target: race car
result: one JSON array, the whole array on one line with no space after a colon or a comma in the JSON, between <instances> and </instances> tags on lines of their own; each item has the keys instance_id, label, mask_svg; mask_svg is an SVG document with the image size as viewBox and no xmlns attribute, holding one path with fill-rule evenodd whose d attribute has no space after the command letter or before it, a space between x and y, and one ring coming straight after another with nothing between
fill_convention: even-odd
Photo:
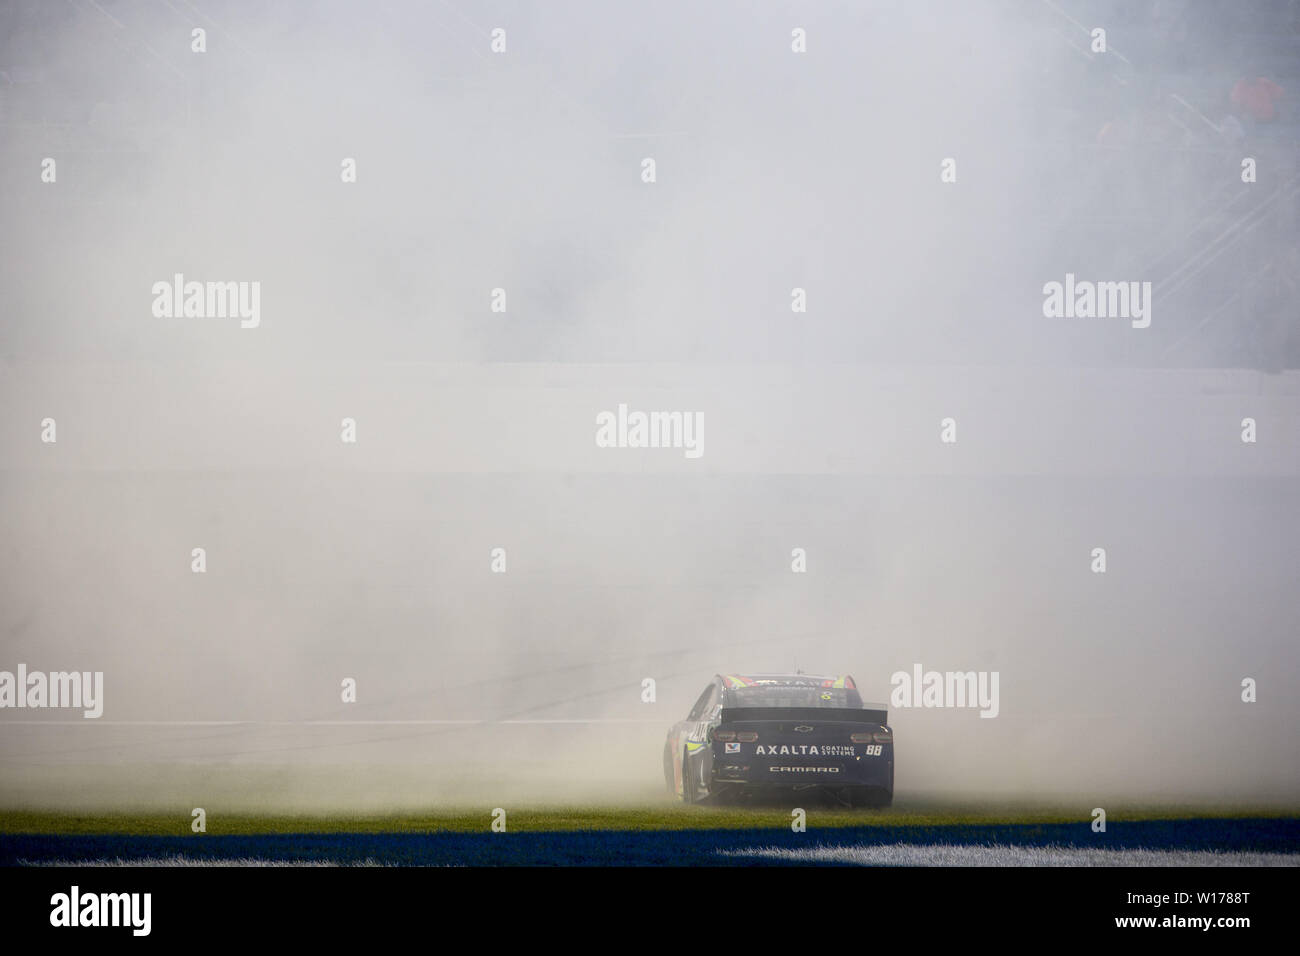
<instances>
[{"instance_id":1,"label":"race car","mask_svg":"<svg viewBox=\"0 0 1300 956\"><path fill-rule=\"evenodd\" d=\"M831 677L798 675L715 675L686 718L670 729L662 758L667 790L681 802L692 803L774 798L815 790L836 802L851 806L888 806L892 803L894 772L893 733L887 722L887 708L882 704L864 704L851 676Z\"/></svg>"}]
</instances>

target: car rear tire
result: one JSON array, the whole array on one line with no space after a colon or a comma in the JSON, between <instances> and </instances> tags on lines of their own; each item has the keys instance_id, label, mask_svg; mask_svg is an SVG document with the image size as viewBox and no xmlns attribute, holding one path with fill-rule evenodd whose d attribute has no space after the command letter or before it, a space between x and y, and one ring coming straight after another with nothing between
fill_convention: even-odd
<instances>
[{"instance_id":1,"label":"car rear tire","mask_svg":"<svg viewBox=\"0 0 1300 956\"><path fill-rule=\"evenodd\" d=\"M696 803L699 798L699 791L696 779L698 771L691 763L688 757L684 753L682 767L683 789L683 802L688 805Z\"/></svg>"}]
</instances>

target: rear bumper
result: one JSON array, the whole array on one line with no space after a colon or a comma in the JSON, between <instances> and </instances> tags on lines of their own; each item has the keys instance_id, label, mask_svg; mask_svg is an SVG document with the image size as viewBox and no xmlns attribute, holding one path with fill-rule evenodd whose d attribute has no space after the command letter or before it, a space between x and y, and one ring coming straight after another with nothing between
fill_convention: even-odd
<instances>
[{"instance_id":1,"label":"rear bumper","mask_svg":"<svg viewBox=\"0 0 1300 956\"><path fill-rule=\"evenodd\" d=\"M879 755L863 754L863 747L847 748L858 752L834 756L814 756L756 753L755 745L742 745L742 753L725 753L723 746L715 745L711 777L714 786L741 785L758 785L780 787L823 786L832 787L873 787L893 791L893 745L885 746Z\"/></svg>"}]
</instances>

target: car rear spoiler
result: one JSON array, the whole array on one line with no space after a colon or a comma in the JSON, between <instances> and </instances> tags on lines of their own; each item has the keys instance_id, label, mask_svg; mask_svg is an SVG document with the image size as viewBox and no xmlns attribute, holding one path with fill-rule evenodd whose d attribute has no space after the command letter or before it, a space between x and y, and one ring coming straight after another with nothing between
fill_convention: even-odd
<instances>
[{"instance_id":1,"label":"car rear spoiler","mask_svg":"<svg viewBox=\"0 0 1300 956\"><path fill-rule=\"evenodd\" d=\"M721 722L746 721L850 722L887 725L887 710L881 705L868 705L861 709L813 707L802 708L780 707L737 707L723 708L720 715Z\"/></svg>"}]
</instances>

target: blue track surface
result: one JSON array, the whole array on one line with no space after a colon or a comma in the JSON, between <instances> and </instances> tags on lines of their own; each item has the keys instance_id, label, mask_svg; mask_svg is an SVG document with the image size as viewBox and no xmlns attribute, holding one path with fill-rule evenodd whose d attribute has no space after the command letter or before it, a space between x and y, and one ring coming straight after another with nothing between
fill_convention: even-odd
<instances>
[{"instance_id":1,"label":"blue track surface","mask_svg":"<svg viewBox=\"0 0 1300 956\"><path fill-rule=\"evenodd\" d=\"M196 860L252 858L273 861L374 862L403 865L762 865L760 860L719 856L717 851L767 847L805 848L818 844L979 844L1124 849L1222 850L1285 853L1300 853L1300 819L1194 819L1173 821L1111 822L1106 833L1093 833L1088 822L1045 825L978 825L840 828L796 834L787 830L714 830L505 833L198 835L187 837L111 835L75 836L0 834L0 866L27 862L154 858L179 855Z\"/></svg>"}]
</instances>

